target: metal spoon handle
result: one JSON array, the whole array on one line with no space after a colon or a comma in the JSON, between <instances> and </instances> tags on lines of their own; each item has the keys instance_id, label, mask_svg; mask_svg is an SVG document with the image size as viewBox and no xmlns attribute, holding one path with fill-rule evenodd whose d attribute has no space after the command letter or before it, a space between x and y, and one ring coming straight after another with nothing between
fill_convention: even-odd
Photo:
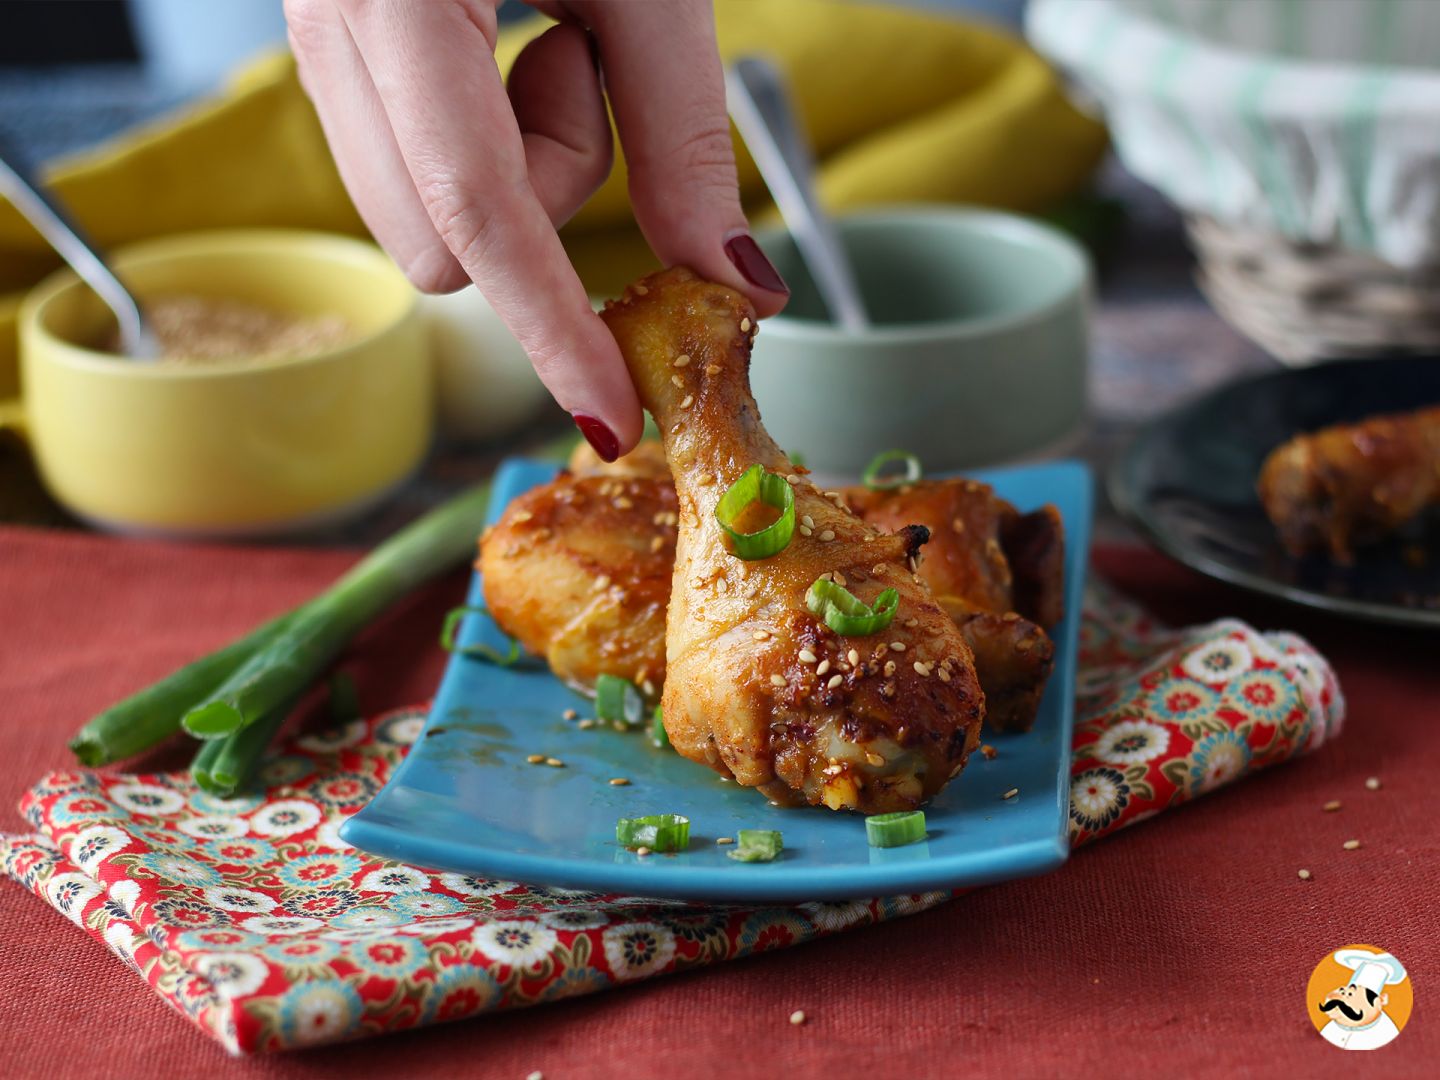
<instances>
[{"instance_id":1,"label":"metal spoon handle","mask_svg":"<svg viewBox=\"0 0 1440 1080\"><path fill-rule=\"evenodd\" d=\"M859 331L870 325L849 260L831 220L820 205L815 191L813 161L808 145L789 106L785 85L779 72L770 62L754 56L738 59L726 73L728 106L731 116L770 191L832 317L846 330Z\"/></svg>"},{"instance_id":2,"label":"metal spoon handle","mask_svg":"<svg viewBox=\"0 0 1440 1080\"><path fill-rule=\"evenodd\" d=\"M100 257L93 246L21 163L17 156L0 145L0 190L114 313L118 321L121 346L128 357L145 359L159 357L159 346L145 324L135 299Z\"/></svg>"}]
</instances>

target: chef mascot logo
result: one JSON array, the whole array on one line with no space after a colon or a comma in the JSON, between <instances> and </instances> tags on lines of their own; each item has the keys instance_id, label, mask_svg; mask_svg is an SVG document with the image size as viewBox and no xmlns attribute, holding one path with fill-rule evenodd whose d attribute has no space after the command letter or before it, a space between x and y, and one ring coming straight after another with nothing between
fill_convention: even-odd
<instances>
[{"instance_id":1,"label":"chef mascot logo","mask_svg":"<svg viewBox=\"0 0 1440 1080\"><path fill-rule=\"evenodd\" d=\"M1307 992L1309 1015L1320 1035L1329 1043L1347 1050L1370 1050L1386 1046L1398 1036L1408 1020L1412 1005L1412 986L1402 962L1389 953L1368 945L1353 945L1338 950L1322 959L1311 976Z\"/></svg>"}]
</instances>

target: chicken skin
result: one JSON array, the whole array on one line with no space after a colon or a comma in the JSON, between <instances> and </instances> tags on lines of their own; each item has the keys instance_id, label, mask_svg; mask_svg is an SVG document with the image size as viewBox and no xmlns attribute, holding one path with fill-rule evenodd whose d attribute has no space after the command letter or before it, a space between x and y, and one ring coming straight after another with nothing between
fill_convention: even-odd
<instances>
[{"instance_id":1,"label":"chicken skin","mask_svg":"<svg viewBox=\"0 0 1440 1080\"><path fill-rule=\"evenodd\" d=\"M871 525L890 530L911 522L926 525L931 534L919 572L941 605L954 620L971 647L986 700L986 718L997 731L1027 731L1034 725L1043 691L1054 665L1054 645L1042 627L1056 624L1063 614L1063 531L1057 510L1049 505L1024 516L985 484L960 478L920 482L893 490L846 489L853 506Z\"/></svg>"},{"instance_id":2,"label":"chicken skin","mask_svg":"<svg viewBox=\"0 0 1440 1080\"><path fill-rule=\"evenodd\" d=\"M1054 662L1054 645L1043 627L1054 626L1063 615L1063 526L1053 505L1023 515L986 485L966 479L922 481L887 492L851 487L842 490L853 511L883 531L897 531L912 523L925 525L930 532L918 573L959 627L974 655L975 669L986 699L986 719L997 731L1024 732L1033 726ZM571 469L650 477L665 466L665 478L654 482L671 486L659 442L646 440L630 454L607 466L584 444L571 456ZM630 526L642 532L648 525L636 514Z\"/></svg>"},{"instance_id":3,"label":"chicken skin","mask_svg":"<svg viewBox=\"0 0 1440 1080\"><path fill-rule=\"evenodd\" d=\"M1355 547L1395 531L1440 501L1440 406L1408 413L1378 416L1353 424L1338 425L1295 437L1272 451L1262 465L1257 485L1259 497L1285 548L1296 557L1313 551L1326 552L1337 564L1353 563Z\"/></svg>"},{"instance_id":4,"label":"chicken skin","mask_svg":"<svg viewBox=\"0 0 1440 1080\"><path fill-rule=\"evenodd\" d=\"M531 653L545 658L554 674L574 687L589 690L602 672L630 679L652 701L665 681L665 626L675 555L677 501L673 484L619 476L594 475L585 477L565 476L513 499L500 520L481 539L479 561L486 605L493 618Z\"/></svg>"},{"instance_id":5,"label":"chicken skin","mask_svg":"<svg viewBox=\"0 0 1440 1080\"><path fill-rule=\"evenodd\" d=\"M807 803L874 813L915 808L960 772L978 739L984 706L968 643L914 571L916 553L928 534L922 526L884 535L847 509L840 493L821 491L794 466L764 430L749 387L748 370L755 313L744 297L677 267L645 278L601 313L620 347L643 402L660 427L677 492L679 524L666 633L664 725L675 750L783 803ZM745 560L732 554L714 511L722 494L754 464L787 479L793 490L797 528L787 547L766 559ZM806 591L825 574L869 605L888 587L899 592L899 608L888 628L867 636L841 636L807 608Z\"/></svg>"}]
</instances>

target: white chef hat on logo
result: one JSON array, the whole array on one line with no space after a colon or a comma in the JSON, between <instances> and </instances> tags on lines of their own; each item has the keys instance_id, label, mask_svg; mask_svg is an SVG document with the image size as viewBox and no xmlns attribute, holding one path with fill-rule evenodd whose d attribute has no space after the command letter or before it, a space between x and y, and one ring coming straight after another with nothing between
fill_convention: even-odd
<instances>
[{"instance_id":1,"label":"white chef hat on logo","mask_svg":"<svg viewBox=\"0 0 1440 1080\"><path fill-rule=\"evenodd\" d=\"M1362 949L1344 949L1334 952L1333 957L1336 962L1355 971L1348 985L1357 985L1379 995L1385 985L1401 983L1407 976L1406 970L1397 958L1388 953L1375 953Z\"/></svg>"}]
</instances>

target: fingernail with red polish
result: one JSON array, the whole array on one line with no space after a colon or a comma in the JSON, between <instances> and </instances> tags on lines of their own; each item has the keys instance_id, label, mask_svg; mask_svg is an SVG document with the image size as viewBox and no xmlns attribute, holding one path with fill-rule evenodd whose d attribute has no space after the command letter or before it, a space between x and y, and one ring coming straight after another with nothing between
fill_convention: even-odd
<instances>
[{"instance_id":1,"label":"fingernail with red polish","mask_svg":"<svg viewBox=\"0 0 1440 1080\"><path fill-rule=\"evenodd\" d=\"M618 439L608 426L598 419L587 414L577 412L572 414L575 424L601 459L607 463L615 461L619 455L619 446Z\"/></svg>"},{"instance_id":2,"label":"fingernail with red polish","mask_svg":"<svg viewBox=\"0 0 1440 1080\"><path fill-rule=\"evenodd\" d=\"M788 295L790 290L758 244L750 235L742 233L725 242L724 249L730 260L743 277L754 286L764 290Z\"/></svg>"}]
</instances>

